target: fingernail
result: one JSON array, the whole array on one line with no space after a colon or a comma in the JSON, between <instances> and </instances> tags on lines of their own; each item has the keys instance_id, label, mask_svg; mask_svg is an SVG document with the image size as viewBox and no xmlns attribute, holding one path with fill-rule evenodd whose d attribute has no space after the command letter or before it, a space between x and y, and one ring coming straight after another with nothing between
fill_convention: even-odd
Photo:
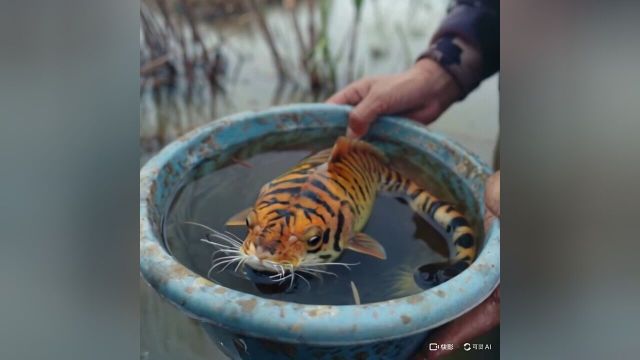
<instances>
[{"instance_id":1,"label":"fingernail","mask_svg":"<svg viewBox=\"0 0 640 360\"><path fill-rule=\"evenodd\" d=\"M347 128L346 136L353 139L357 138L357 136L353 131L351 128Z\"/></svg>"}]
</instances>

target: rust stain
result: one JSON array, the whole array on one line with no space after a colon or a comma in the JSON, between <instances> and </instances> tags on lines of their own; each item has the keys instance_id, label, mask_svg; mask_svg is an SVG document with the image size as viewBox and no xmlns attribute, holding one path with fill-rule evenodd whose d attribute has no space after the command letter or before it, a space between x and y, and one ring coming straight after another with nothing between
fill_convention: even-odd
<instances>
[{"instance_id":1,"label":"rust stain","mask_svg":"<svg viewBox=\"0 0 640 360\"><path fill-rule=\"evenodd\" d=\"M149 193L153 199L154 196L155 198L155 194L157 190L157 185L155 181L153 181L150 186L149 189Z\"/></svg>"},{"instance_id":2,"label":"rust stain","mask_svg":"<svg viewBox=\"0 0 640 360\"><path fill-rule=\"evenodd\" d=\"M241 306L243 311L246 312L252 312L255 308L257 304L257 300L255 299L251 299L249 300L238 300L237 303Z\"/></svg>"},{"instance_id":3,"label":"rust stain","mask_svg":"<svg viewBox=\"0 0 640 360\"><path fill-rule=\"evenodd\" d=\"M217 294L223 294L227 292L227 289L223 287L222 288L221 286L216 289L213 291Z\"/></svg>"},{"instance_id":4,"label":"rust stain","mask_svg":"<svg viewBox=\"0 0 640 360\"><path fill-rule=\"evenodd\" d=\"M421 295L413 295L407 299L407 303L412 304L416 304L424 300L424 297Z\"/></svg>"},{"instance_id":5,"label":"rust stain","mask_svg":"<svg viewBox=\"0 0 640 360\"><path fill-rule=\"evenodd\" d=\"M161 253L161 252L158 247L154 246L146 246L143 251L144 251L144 255L150 257L156 257L160 255Z\"/></svg>"},{"instance_id":6,"label":"rust stain","mask_svg":"<svg viewBox=\"0 0 640 360\"><path fill-rule=\"evenodd\" d=\"M447 293L442 290L438 290L434 293L438 296L442 298L446 297Z\"/></svg>"},{"instance_id":7,"label":"rust stain","mask_svg":"<svg viewBox=\"0 0 640 360\"><path fill-rule=\"evenodd\" d=\"M289 114L283 114L279 120L283 122L290 121L296 124L299 124L302 120L302 115L298 113L293 113Z\"/></svg>"},{"instance_id":8,"label":"rust stain","mask_svg":"<svg viewBox=\"0 0 640 360\"><path fill-rule=\"evenodd\" d=\"M216 149L219 147L215 139L215 136L216 135L212 134L211 135L207 137L207 139L203 142L209 146L209 148Z\"/></svg>"},{"instance_id":9,"label":"rust stain","mask_svg":"<svg viewBox=\"0 0 640 360\"><path fill-rule=\"evenodd\" d=\"M302 326L301 324L294 324L291 328L292 331L295 332L299 332L301 330Z\"/></svg>"},{"instance_id":10,"label":"rust stain","mask_svg":"<svg viewBox=\"0 0 640 360\"><path fill-rule=\"evenodd\" d=\"M326 316L327 315L331 316L336 314L336 309L326 306L328 307L321 307L309 310L305 314L310 317L322 316Z\"/></svg>"},{"instance_id":11,"label":"rust stain","mask_svg":"<svg viewBox=\"0 0 640 360\"><path fill-rule=\"evenodd\" d=\"M171 275L177 277L184 277L189 275L190 271L186 268L184 266L177 264L173 264L170 270Z\"/></svg>"},{"instance_id":12,"label":"rust stain","mask_svg":"<svg viewBox=\"0 0 640 360\"><path fill-rule=\"evenodd\" d=\"M402 315L401 318L402 321L405 325L411 322L411 317L410 317L406 315Z\"/></svg>"},{"instance_id":13,"label":"rust stain","mask_svg":"<svg viewBox=\"0 0 640 360\"><path fill-rule=\"evenodd\" d=\"M200 287L205 287L213 285L213 283L205 278L199 277L194 281L194 285Z\"/></svg>"},{"instance_id":14,"label":"rust stain","mask_svg":"<svg viewBox=\"0 0 640 360\"><path fill-rule=\"evenodd\" d=\"M483 275L487 275L490 269L490 267L488 264L484 263L477 263L476 266L477 271L481 273Z\"/></svg>"},{"instance_id":15,"label":"rust stain","mask_svg":"<svg viewBox=\"0 0 640 360\"><path fill-rule=\"evenodd\" d=\"M184 290L189 294L192 294L195 289L193 287L189 286Z\"/></svg>"}]
</instances>

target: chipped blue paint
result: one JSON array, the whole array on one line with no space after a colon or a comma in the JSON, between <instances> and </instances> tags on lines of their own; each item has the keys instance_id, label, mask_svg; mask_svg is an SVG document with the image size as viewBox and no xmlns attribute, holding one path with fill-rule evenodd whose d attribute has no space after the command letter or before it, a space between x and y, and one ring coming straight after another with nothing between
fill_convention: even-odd
<instances>
[{"instance_id":1,"label":"chipped blue paint","mask_svg":"<svg viewBox=\"0 0 640 360\"><path fill-rule=\"evenodd\" d=\"M189 270L170 256L162 245L161 224L171 200L187 172L205 159L215 159L222 163L247 142L258 140L266 134L295 132L301 129L315 129L326 137L344 133L349 107L320 104L306 104L281 107L258 113L248 112L217 120L192 131L170 144L145 164L140 175L140 267L142 276L163 297L190 316L199 320L231 357L254 358L323 358L337 355L368 358L402 357L415 350L425 338L428 330L447 322L474 307L487 297L498 284L500 268L499 254L500 232L498 220L494 220L490 226L477 259L468 269L444 284L415 295L372 304L336 306L299 304L272 300L244 293L212 283ZM484 213L483 204L484 182L490 171L478 158L447 138L411 121L396 117L382 117L371 128L370 135L378 143L397 143L416 149L441 163L446 170L437 174L468 207L475 221L481 221Z\"/></svg>"}]
</instances>

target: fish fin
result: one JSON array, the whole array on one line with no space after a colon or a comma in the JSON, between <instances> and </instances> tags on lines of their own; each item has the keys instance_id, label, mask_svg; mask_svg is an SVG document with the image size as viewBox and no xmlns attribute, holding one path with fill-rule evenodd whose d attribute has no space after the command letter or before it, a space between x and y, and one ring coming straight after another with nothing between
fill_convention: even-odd
<instances>
[{"instance_id":1,"label":"fish fin","mask_svg":"<svg viewBox=\"0 0 640 360\"><path fill-rule=\"evenodd\" d=\"M327 148L311 154L301 161L304 163L323 163L327 161L330 157L331 156L332 148Z\"/></svg>"},{"instance_id":2,"label":"fish fin","mask_svg":"<svg viewBox=\"0 0 640 360\"><path fill-rule=\"evenodd\" d=\"M384 247L377 241L368 235L364 233L357 233L349 240L346 247L351 250L375 257L380 259L385 260L387 256Z\"/></svg>"},{"instance_id":3,"label":"fish fin","mask_svg":"<svg viewBox=\"0 0 640 360\"><path fill-rule=\"evenodd\" d=\"M418 268L414 274L414 279L418 285L424 289L427 289L438 285L449 280L463 271L469 266L469 263L465 261L459 261L455 263L445 262L424 265Z\"/></svg>"},{"instance_id":4,"label":"fish fin","mask_svg":"<svg viewBox=\"0 0 640 360\"><path fill-rule=\"evenodd\" d=\"M328 163L329 163L330 168L332 163L340 162L341 159L351 153L368 153L374 156L383 163L387 163L388 161L385 155L378 149L372 145L364 141L355 139L351 139L341 135L336 141L330 155Z\"/></svg>"},{"instance_id":5,"label":"fish fin","mask_svg":"<svg viewBox=\"0 0 640 360\"><path fill-rule=\"evenodd\" d=\"M236 214L229 218L225 224L227 226L244 226L246 223L246 218L253 208L254 207L250 207L245 209L244 209Z\"/></svg>"}]
</instances>

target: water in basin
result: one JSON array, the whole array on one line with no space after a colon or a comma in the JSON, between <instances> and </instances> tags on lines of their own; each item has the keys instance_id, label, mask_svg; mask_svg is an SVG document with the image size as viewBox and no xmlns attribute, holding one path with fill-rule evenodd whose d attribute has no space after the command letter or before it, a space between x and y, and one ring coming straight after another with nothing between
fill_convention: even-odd
<instances>
[{"instance_id":1,"label":"water in basin","mask_svg":"<svg viewBox=\"0 0 640 360\"><path fill-rule=\"evenodd\" d=\"M165 220L165 243L171 254L193 271L227 287L268 298L307 304L329 304L336 305L355 304L351 281L355 284L362 303L377 302L418 293L423 289L415 283L413 275L416 268L428 263L437 263L447 260L448 250L444 238L427 222L417 215L405 204L394 198L378 195L373 211L364 231L382 243L387 252L387 260L380 260L369 256L346 250L338 261L346 263L358 263L349 269L341 266L327 266L326 270L334 272L336 276L324 275L321 279L306 276L307 282L296 279L292 286L288 281L281 284L261 285L249 279L250 270L241 268L235 271L235 263L222 270L223 265L210 272L213 260L226 255L220 253L212 257L215 247L200 240L208 237L208 230L184 222L197 222L220 231L230 231L243 240L246 233L246 227L225 228L224 222L233 214L253 204L262 185L276 177L308 155L327 146L311 148L290 147L286 150L270 151L257 154L250 150L245 150L246 158L234 158L227 164L215 170L213 164L205 162L193 171L175 198ZM426 172L398 157L393 163L439 197L452 201L451 195Z\"/></svg>"}]
</instances>

